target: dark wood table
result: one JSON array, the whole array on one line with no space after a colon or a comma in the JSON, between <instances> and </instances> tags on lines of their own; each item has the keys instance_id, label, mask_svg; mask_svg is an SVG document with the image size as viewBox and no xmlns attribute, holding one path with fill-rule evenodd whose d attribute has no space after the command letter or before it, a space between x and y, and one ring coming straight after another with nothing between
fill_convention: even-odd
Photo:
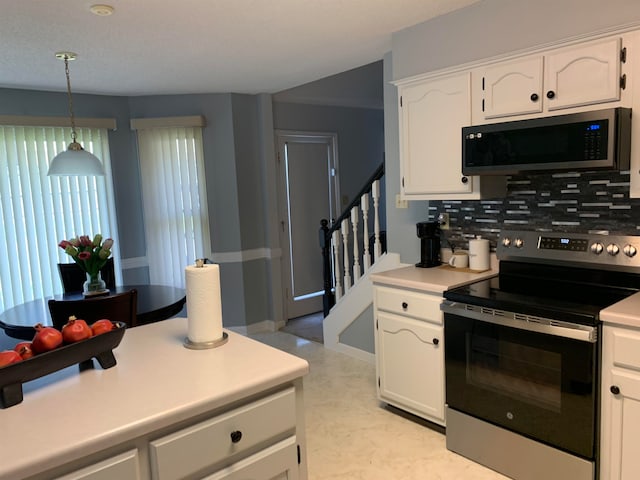
<instances>
[{"instance_id":1,"label":"dark wood table","mask_svg":"<svg viewBox=\"0 0 640 480\"><path fill-rule=\"evenodd\" d=\"M161 285L142 284L118 286L110 293L122 293L133 289L137 289L137 324L140 325L170 318L180 312L186 301L186 293L184 289ZM14 338L30 340L34 337L34 327L38 322L48 326L52 325L47 301L51 299L62 300L76 300L84 298L81 292L74 292L34 300L15 306L0 313L0 328L4 329L5 333Z\"/></svg>"}]
</instances>

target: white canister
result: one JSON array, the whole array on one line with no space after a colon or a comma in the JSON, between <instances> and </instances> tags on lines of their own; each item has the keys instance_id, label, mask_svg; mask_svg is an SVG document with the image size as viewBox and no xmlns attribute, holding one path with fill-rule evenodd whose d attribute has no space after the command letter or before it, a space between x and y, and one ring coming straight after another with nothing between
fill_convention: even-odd
<instances>
[{"instance_id":1,"label":"white canister","mask_svg":"<svg viewBox=\"0 0 640 480\"><path fill-rule=\"evenodd\" d=\"M488 239L482 239L480 235L474 239L469 241L469 267L471 270L482 271L490 269L490 245Z\"/></svg>"}]
</instances>

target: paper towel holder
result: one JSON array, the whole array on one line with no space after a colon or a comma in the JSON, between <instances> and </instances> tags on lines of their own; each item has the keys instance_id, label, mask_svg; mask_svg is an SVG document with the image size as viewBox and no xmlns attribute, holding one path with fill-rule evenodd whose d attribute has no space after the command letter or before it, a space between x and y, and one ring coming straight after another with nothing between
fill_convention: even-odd
<instances>
[{"instance_id":1,"label":"paper towel holder","mask_svg":"<svg viewBox=\"0 0 640 480\"><path fill-rule=\"evenodd\" d=\"M189 349L196 350L201 350L215 348L223 345L228 342L228 334L225 332L223 332L222 337L217 340L206 342L193 342L187 337L184 341L184 346Z\"/></svg>"},{"instance_id":2,"label":"paper towel holder","mask_svg":"<svg viewBox=\"0 0 640 480\"><path fill-rule=\"evenodd\" d=\"M188 337L186 337L183 344L186 348L196 350L201 350L215 348L223 345L228 342L228 335L226 332L222 332L222 337L216 340L205 342L195 342L191 341ZM204 268L204 264L210 260L207 258L199 258L195 260L195 266L198 268Z\"/></svg>"}]
</instances>

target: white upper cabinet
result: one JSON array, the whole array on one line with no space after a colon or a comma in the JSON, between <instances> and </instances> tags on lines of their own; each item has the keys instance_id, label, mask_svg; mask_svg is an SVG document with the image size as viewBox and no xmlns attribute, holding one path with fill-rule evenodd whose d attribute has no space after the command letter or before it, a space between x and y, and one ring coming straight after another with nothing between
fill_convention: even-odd
<instances>
[{"instance_id":1,"label":"white upper cabinet","mask_svg":"<svg viewBox=\"0 0 640 480\"><path fill-rule=\"evenodd\" d=\"M542 98L543 60L541 56L497 65L485 68L481 73L484 93L484 116L486 119L515 115L530 114L542 112Z\"/></svg>"},{"instance_id":2,"label":"white upper cabinet","mask_svg":"<svg viewBox=\"0 0 640 480\"><path fill-rule=\"evenodd\" d=\"M461 172L461 127L471 124L470 83L470 73L464 73L431 80L426 80L399 86L400 106L400 145L402 190L405 195L444 194L469 194L473 187L471 178L464 177Z\"/></svg>"},{"instance_id":3,"label":"white upper cabinet","mask_svg":"<svg viewBox=\"0 0 640 480\"><path fill-rule=\"evenodd\" d=\"M490 119L548 112L596 104L620 101L621 89L621 37L617 37L588 42L510 61L501 62L478 68L474 73L474 82L481 82L482 98L482 113L475 124Z\"/></svg>"},{"instance_id":4,"label":"white upper cabinet","mask_svg":"<svg viewBox=\"0 0 640 480\"><path fill-rule=\"evenodd\" d=\"M436 78L424 78L398 82L401 186L402 197L409 200L476 199L504 194L505 186L503 179L485 179L462 175L462 127L471 125L470 71Z\"/></svg>"}]
</instances>

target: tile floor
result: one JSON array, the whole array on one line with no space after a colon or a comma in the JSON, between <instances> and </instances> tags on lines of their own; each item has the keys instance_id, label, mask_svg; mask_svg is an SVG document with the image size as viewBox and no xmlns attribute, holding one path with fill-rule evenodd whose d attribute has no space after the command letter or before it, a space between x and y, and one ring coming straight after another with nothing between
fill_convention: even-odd
<instances>
[{"instance_id":1,"label":"tile floor","mask_svg":"<svg viewBox=\"0 0 640 480\"><path fill-rule=\"evenodd\" d=\"M495 480L508 478L446 450L444 434L426 426L426 422L407 417L400 412L386 407L377 400L375 389L375 366L325 348L320 344L280 331L250 335L252 338L305 359L310 363L310 372L304 379L308 463L310 480Z\"/></svg>"}]
</instances>

